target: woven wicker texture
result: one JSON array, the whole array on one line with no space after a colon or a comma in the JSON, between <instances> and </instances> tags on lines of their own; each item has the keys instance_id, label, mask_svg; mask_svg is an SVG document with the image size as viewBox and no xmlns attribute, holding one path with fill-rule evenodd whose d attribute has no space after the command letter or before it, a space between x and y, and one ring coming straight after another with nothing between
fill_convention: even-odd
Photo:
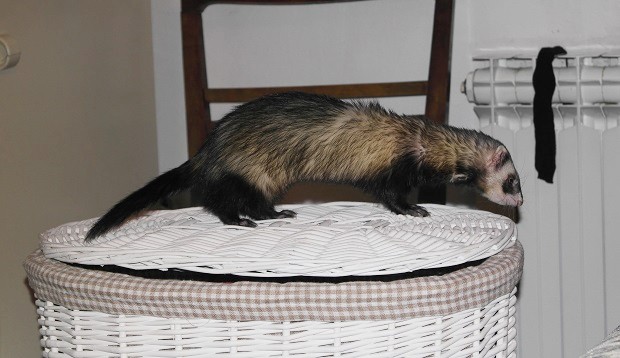
<instances>
[{"instance_id":1,"label":"woven wicker texture","mask_svg":"<svg viewBox=\"0 0 620 358\"><path fill-rule=\"evenodd\" d=\"M316 205L287 205L280 207L298 212L297 218L260 221L257 229L223 225L216 217L198 208L154 212L131 221L114 231L90 244L84 244L83 238L95 219L65 224L41 234L41 247L46 257L66 262L96 265L117 265L135 269L158 269L181 268L185 270L217 274L233 274L245 276L318 276L381 275L407 272L427 268L450 266L488 257L513 244L516 239L515 225L510 219L486 212L435 205L425 205L432 215L426 219L393 214L377 204L340 202Z\"/></svg>"},{"instance_id":2,"label":"woven wicker texture","mask_svg":"<svg viewBox=\"0 0 620 358\"><path fill-rule=\"evenodd\" d=\"M482 308L468 310L442 317L419 318L395 321L356 321L332 322L302 321L293 322L237 321L226 321L199 319L166 319L157 317L113 315L90 311L71 310L48 301L37 301L43 357L209 357L213 356L248 357L351 357L393 358L398 357L482 357L514 358L516 345L515 312L515 289L509 294L499 297Z\"/></svg>"},{"instance_id":3,"label":"woven wicker texture","mask_svg":"<svg viewBox=\"0 0 620 358\"><path fill-rule=\"evenodd\" d=\"M44 357L201 357L218 355L236 357L369 357L514 357L516 345L515 312L515 287L522 273L523 250L516 238L515 226L509 219L484 212L429 205L430 218L415 218L395 215L376 205L356 203L334 203L319 205L285 206L298 212L298 219L262 221L255 229L224 226L214 217L197 208L176 211L156 212L132 221L93 244L85 245L82 238L94 220L72 223L51 230L41 235L42 249L30 255L24 264L30 283L36 294ZM136 269L161 269L178 268L200 272L272 277L308 275L319 276L365 275L377 277L339 283L301 282L237 281L232 283L150 279L75 267L54 259L85 264L114 264ZM486 257L478 265L467 265L440 275L405 275L395 280L381 281L382 275L457 264Z\"/></svg>"}]
</instances>

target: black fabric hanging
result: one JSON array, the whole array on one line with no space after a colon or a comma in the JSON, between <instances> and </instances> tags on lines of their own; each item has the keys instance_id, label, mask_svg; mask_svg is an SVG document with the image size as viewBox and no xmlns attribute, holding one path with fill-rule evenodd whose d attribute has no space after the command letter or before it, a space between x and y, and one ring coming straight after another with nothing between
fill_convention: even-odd
<instances>
[{"instance_id":1,"label":"black fabric hanging","mask_svg":"<svg viewBox=\"0 0 620 358\"><path fill-rule=\"evenodd\" d=\"M535 167L538 173L538 178L543 180L549 183L553 183L553 177L556 167L555 156L556 158L556 142L554 126L554 119L552 107L552 99L556 84L552 64L555 56L566 54L566 51L560 46L542 48L538 54L532 80L534 89L533 114L533 119L535 134Z\"/></svg>"}]
</instances>

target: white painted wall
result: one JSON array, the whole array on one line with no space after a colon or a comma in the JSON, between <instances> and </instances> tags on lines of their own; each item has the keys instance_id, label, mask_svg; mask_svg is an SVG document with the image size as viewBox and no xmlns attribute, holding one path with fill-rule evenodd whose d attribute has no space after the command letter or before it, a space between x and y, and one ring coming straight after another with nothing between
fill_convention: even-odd
<instances>
[{"instance_id":1,"label":"white painted wall","mask_svg":"<svg viewBox=\"0 0 620 358\"><path fill-rule=\"evenodd\" d=\"M495 55L499 53L514 54L535 54L540 47L560 44L573 55L587 55L603 53L611 51L616 52L620 47L620 2L613 0L594 0L590 1L570 0L523 0L518 2L505 0L477 0L471 2L470 8L472 44L471 49L472 55Z\"/></svg>"},{"instance_id":2,"label":"white painted wall","mask_svg":"<svg viewBox=\"0 0 620 358\"><path fill-rule=\"evenodd\" d=\"M159 170L162 172L177 166L187 159L187 139L186 134L183 69L180 15L180 0L151 0L151 11L153 38L153 51L157 129L157 142Z\"/></svg>"}]
</instances>

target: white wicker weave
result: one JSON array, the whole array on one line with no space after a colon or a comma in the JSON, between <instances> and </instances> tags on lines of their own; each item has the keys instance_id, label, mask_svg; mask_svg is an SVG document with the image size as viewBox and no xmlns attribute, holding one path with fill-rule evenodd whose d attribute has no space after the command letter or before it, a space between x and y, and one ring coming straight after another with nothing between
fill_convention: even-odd
<instances>
[{"instance_id":1,"label":"white wicker weave","mask_svg":"<svg viewBox=\"0 0 620 358\"><path fill-rule=\"evenodd\" d=\"M72 310L49 302L37 301L44 357L191 357L231 356L236 357L357 357L503 357L514 358L516 345L515 308L516 297L514 289L511 294L500 297L482 308L469 310L442 317L428 317L397 321L345 321L327 322L305 321L292 322L236 321L224 321L201 319L168 319L145 316L108 315L100 312Z\"/></svg>"},{"instance_id":2,"label":"white wicker weave","mask_svg":"<svg viewBox=\"0 0 620 358\"><path fill-rule=\"evenodd\" d=\"M426 204L432 217L418 218L393 214L373 203L339 203L283 206L298 212L297 219L260 221L258 229L222 225L215 217L198 209L154 212L133 221L88 245L82 241L93 220L65 224L41 234L41 250L30 255L24 265L36 296L44 357L199 357L223 356L240 357L514 357L516 345L515 310L515 287L522 273L523 248L516 240L516 228L510 219L485 212ZM439 276L407 275L381 282L381 277L338 283L243 281L228 283L149 279L70 266L62 262L126 266L131 269L182 269L198 272L268 277L295 276L376 276L454 265L485 258L480 264L451 269Z\"/></svg>"},{"instance_id":3,"label":"white wicker weave","mask_svg":"<svg viewBox=\"0 0 620 358\"><path fill-rule=\"evenodd\" d=\"M184 210L155 212L128 223L91 244L84 244L83 239L94 220L70 223L41 234L41 247L46 257L66 262L96 265L118 265L137 270L179 268L196 272L250 276L312 276L385 275L453 265L488 257L513 244L516 239L515 224L508 218L486 212L435 205L424 205L432 216L421 218L393 214L379 204L340 202L318 205L287 205L281 207L298 212L298 218L260 221L257 229L223 225L216 217L196 207Z\"/></svg>"}]
</instances>

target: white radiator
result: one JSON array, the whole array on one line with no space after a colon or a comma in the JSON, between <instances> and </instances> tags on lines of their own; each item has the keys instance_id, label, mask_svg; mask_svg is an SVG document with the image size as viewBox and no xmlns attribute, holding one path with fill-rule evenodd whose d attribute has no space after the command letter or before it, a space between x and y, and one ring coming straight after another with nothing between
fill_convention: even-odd
<instances>
[{"instance_id":1,"label":"white radiator","mask_svg":"<svg viewBox=\"0 0 620 358\"><path fill-rule=\"evenodd\" d=\"M479 68L468 75L462 89L474 106L482 130L502 141L511 151L522 180L524 203L515 217L518 222L519 238L525 247L525 263L518 304L518 355L525 358L577 357L599 342L614 328L620 324L620 66L618 57L564 57L553 61L557 85L553 101L557 144L557 168L552 185L539 180L534 165L535 146L532 108L533 88L531 83L535 58L483 59L474 61Z\"/></svg>"}]
</instances>

